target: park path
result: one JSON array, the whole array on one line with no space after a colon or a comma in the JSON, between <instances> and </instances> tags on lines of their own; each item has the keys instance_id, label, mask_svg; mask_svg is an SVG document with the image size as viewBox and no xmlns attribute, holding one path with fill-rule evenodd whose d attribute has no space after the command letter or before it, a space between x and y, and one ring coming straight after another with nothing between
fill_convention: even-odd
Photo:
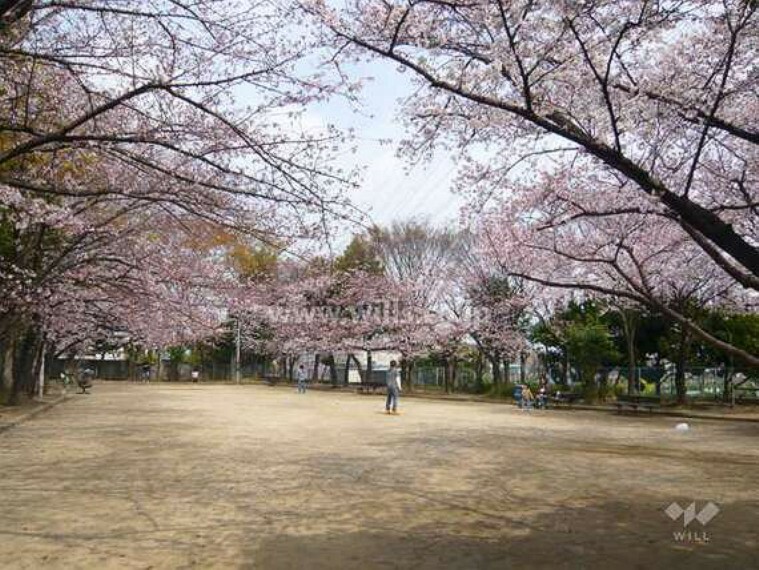
<instances>
[{"instance_id":1,"label":"park path","mask_svg":"<svg viewBox=\"0 0 759 570\"><path fill-rule=\"evenodd\" d=\"M300 397L290 389L244 386L102 384L89 396L79 396L0 435L0 568L362 568L759 568L757 471L759 424L693 422L689 433L675 432L673 418L622 417L580 412L522 412L507 406L406 399L401 417L384 416L381 397L313 391ZM696 520L687 529L708 535L709 543L677 542L672 533L683 530L682 518L673 522L662 511L673 500L681 504L715 502L721 511L704 527Z\"/></svg>"}]
</instances>

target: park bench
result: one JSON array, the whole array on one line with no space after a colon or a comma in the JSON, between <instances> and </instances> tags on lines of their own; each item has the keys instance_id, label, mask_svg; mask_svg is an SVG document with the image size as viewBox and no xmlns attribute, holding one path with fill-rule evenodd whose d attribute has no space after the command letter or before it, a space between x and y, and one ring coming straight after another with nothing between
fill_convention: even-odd
<instances>
[{"instance_id":1,"label":"park bench","mask_svg":"<svg viewBox=\"0 0 759 570\"><path fill-rule=\"evenodd\" d=\"M658 396L636 395L619 395L615 404L619 413L626 409L636 412L640 409L646 410L652 413L653 409L661 407L661 398Z\"/></svg>"},{"instance_id":2,"label":"park bench","mask_svg":"<svg viewBox=\"0 0 759 570\"><path fill-rule=\"evenodd\" d=\"M759 390L753 387L744 387L736 386L733 388L735 395L735 402L742 404L755 404L759 403Z\"/></svg>"},{"instance_id":3,"label":"park bench","mask_svg":"<svg viewBox=\"0 0 759 570\"><path fill-rule=\"evenodd\" d=\"M376 393L377 391L386 387L386 382L363 382L358 385L357 390L360 393Z\"/></svg>"},{"instance_id":4,"label":"park bench","mask_svg":"<svg viewBox=\"0 0 759 570\"><path fill-rule=\"evenodd\" d=\"M549 400L554 406L559 407L563 405L570 406L574 403L582 398L582 394L571 392L558 392L550 397Z\"/></svg>"}]
</instances>

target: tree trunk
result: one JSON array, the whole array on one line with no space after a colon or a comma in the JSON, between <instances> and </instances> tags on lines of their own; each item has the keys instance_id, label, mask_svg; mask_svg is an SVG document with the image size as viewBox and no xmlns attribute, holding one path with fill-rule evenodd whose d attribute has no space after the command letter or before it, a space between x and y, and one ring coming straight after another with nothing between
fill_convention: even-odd
<instances>
[{"instance_id":1,"label":"tree trunk","mask_svg":"<svg viewBox=\"0 0 759 570\"><path fill-rule=\"evenodd\" d=\"M35 367L41 347L41 337L38 331L34 328L30 327L26 332L20 345L15 353L16 361L14 365L14 382L12 391L10 397L10 403L16 403L20 394L24 394L29 397L33 396L36 383Z\"/></svg>"},{"instance_id":2,"label":"tree trunk","mask_svg":"<svg viewBox=\"0 0 759 570\"><path fill-rule=\"evenodd\" d=\"M636 377L635 339L636 329L634 316L626 309L621 309L620 312L626 344L628 365L628 379L627 394L633 394L638 392L638 385Z\"/></svg>"},{"instance_id":3,"label":"tree trunk","mask_svg":"<svg viewBox=\"0 0 759 570\"><path fill-rule=\"evenodd\" d=\"M447 395L451 392L451 371L449 359L448 357L445 357L443 363L444 361L444 390Z\"/></svg>"},{"instance_id":4,"label":"tree trunk","mask_svg":"<svg viewBox=\"0 0 759 570\"><path fill-rule=\"evenodd\" d=\"M678 363L676 363L675 383L677 399L677 404L685 404L687 394L685 382L685 372L683 363L678 359Z\"/></svg>"},{"instance_id":5,"label":"tree trunk","mask_svg":"<svg viewBox=\"0 0 759 570\"><path fill-rule=\"evenodd\" d=\"M315 384L319 379L319 372L320 356L318 352L314 355L314 359L312 369L312 375L311 379Z\"/></svg>"},{"instance_id":6,"label":"tree trunk","mask_svg":"<svg viewBox=\"0 0 759 570\"><path fill-rule=\"evenodd\" d=\"M493 385L493 389L496 394L500 394L501 380L501 371L500 360L498 356L491 356L490 359L492 369Z\"/></svg>"},{"instance_id":7,"label":"tree trunk","mask_svg":"<svg viewBox=\"0 0 759 570\"><path fill-rule=\"evenodd\" d=\"M179 380L179 362L175 360L170 360L169 375L169 381L175 382Z\"/></svg>"},{"instance_id":8,"label":"tree trunk","mask_svg":"<svg viewBox=\"0 0 759 570\"><path fill-rule=\"evenodd\" d=\"M330 381L333 386L336 386L338 383L338 376L334 354L329 352L327 359L327 364L329 369Z\"/></svg>"},{"instance_id":9,"label":"tree trunk","mask_svg":"<svg viewBox=\"0 0 759 570\"><path fill-rule=\"evenodd\" d=\"M687 399L687 390L685 376L685 369L687 362L687 354L689 347L690 340L688 331L683 328L681 332L680 341L675 364L676 368L675 377L675 384L678 404L685 404Z\"/></svg>"},{"instance_id":10,"label":"tree trunk","mask_svg":"<svg viewBox=\"0 0 759 570\"><path fill-rule=\"evenodd\" d=\"M373 362L372 355L371 351L367 351L367 355L366 378L366 382L371 384L373 381Z\"/></svg>"},{"instance_id":11,"label":"tree trunk","mask_svg":"<svg viewBox=\"0 0 759 570\"><path fill-rule=\"evenodd\" d=\"M481 350L478 350L476 359L475 364L475 382L476 390L479 394L483 391L484 379L484 358Z\"/></svg>"},{"instance_id":12,"label":"tree trunk","mask_svg":"<svg viewBox=\"0 0 759 570\"><path fill-rule=\"evenodd\" d=\"M520 368L520 384L526 384L526 357L524 352L520 352L519 356Z\"/></svg>"},{"instance_id":13,"label":"tree trunk","mask_svg":"<svg viewBox=\"0 0 759 570\"><path fill-rule=\"evenodd\" d=\"M44 360L45 356L44 343L41 333L37 343L34 359L34 363L32 369L32 375L30 385L30 396L38 395L39 397L43 397L44 385Z\"/></svg>"},{"instance_id":14,"label":"tree trunk","mask_svg":"<svg viewBox=\"0 0 759 570\"><path fill-rule=\"evenodd\" d=\"M351 353L348 357L353 360L356 365L358 373L359 373L359 379L361 383L366 382L366 380L364 372L360 361L355 355Z\"/></svg>"},{"instance_id":15,"label":"tree trunk","mask_svg":"<svg viewBox=\"0 0 759 570\"><path fill-rule=\"evenodd\" d=\"M286 363L287 365L287 370L286 379L291 382L294 381L295 365L297 361L297 358L293 356L289 356Z\"/></svg>"},{"instance_id":16,"label":"tree trunk","mask_svg":"<svg viewBox=\"0 0 759 570\"><path fill-rule=\"evenodd\" d=\"M568 350L564 347L563 354L563 362L564 384L565 386L569 386L570 382L570 366Z\"/></svg>"},{"instance_id":17,"label":"tree trunk","mask_svg":"<svg viewBox=\"0 0 759 570\"><path fill-rule=\"evenodd\" d=\"M595 378L597 370L596 365L586 365L579 367L580 380L583 390L583 397L586 403L593 403L597 400L599 393L599 388Z\"/></svg>"},{"instance_id":18,"label":"tree trunk","mask_svg":"<svg viewBox=\"0 0 759 570\"><path fill-rule=\"evenodd\" d=\"M162 362L162 352L161 348L157 348L157 361L156 380L160 382L162 379L162 373L163 369Z\"/></svg>"},{"instance_id":19,"label":"tree trunk","mask_svg":"<svg viewBox=\"0 0 759 570\"><path fill-rule=\"evenodd\" d=\"M723 399L722 397L724 403L730 403L732 400L732 393L733 387L732 382L733 370L732 366L725 364L725 373L723 383Z\"/></svg>"},{"instance_id":20,"label":"tree trunk","mask_svg":"<svg viewBox=\"0 0 759 570\"><path fill-rule=\"evenodd\" d=\"M604 369L601 373L599 390L601 402L605 402L608 395L608 381L609 371Z\"/></svg>"},{"instance_id":21,"label":"tree trunk","mask_svg":"<svg viewBox=\"0 0 759 570\"><path fill-rule=\"evenodd\" d=\"M344 374L343 383L345 386L349 385L349 377L350 367L351 355L347 353L346 358Z\"/></svg>"},{"instance_id":22,"label":"tree trunk","mask_svg":"<svg viewBox=\"0 0 759 570\"><path fill-rule=\"evenodd\" d=\"M47 362L47 346L43 339L40 352L40 361L38 369L37 384L37 394L39 398L43 398L47 387L46 384Z\"/></svg>"},{"instance_id":23,"label":"tree trunk","mask_svg":"<svg viewBox=\"0 0 759 570\"><path fill-rule=\"evenodd\" d=\"M13 391L14 379L15 346L16 342L14 336L10 335L4 346L1 391L2 403L9 403L10 397Z\"/></svg>"}]
</instances>

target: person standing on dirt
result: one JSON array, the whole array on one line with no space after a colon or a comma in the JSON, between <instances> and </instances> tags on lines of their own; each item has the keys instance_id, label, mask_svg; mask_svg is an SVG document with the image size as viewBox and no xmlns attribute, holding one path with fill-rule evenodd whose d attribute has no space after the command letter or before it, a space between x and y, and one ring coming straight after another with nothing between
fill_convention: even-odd
<instances>
[{"instance_id":1,"label":"person standing on dirt","mask_svg":"<svg viewBox=\"0 0 759 570\"><path fill-rule=\"evenodd\" d=\"M147 364L143 364L142 369L142 382L145 383L149 383L150 381L151 372L151 368L150 364L145 363Z\"/></svg>"},{"instance_id":2,"label":"person standing on dirt","mask_svg":"<svg viewBox=\"0 0 759 570\"><path fill-rule=\"evenodd\" d=\"M401 387L400 375L398 370L396 361L392 360L386 377L387 389L386 413L391 414L389 413L397 414L398 403Z\"/></svg>"},{"instance_id":3,"label":"person standing on dirt","mask_svg":"<svg viewBox=\"0 0 759 570\"><path fill-rule=\"evenodd\" d=\"M306 380L307 378L305 368L303 364L300 364L298 369L296 373L297 383L297 392L304 394L306 393Z\"/></svg>"}]
</instances>

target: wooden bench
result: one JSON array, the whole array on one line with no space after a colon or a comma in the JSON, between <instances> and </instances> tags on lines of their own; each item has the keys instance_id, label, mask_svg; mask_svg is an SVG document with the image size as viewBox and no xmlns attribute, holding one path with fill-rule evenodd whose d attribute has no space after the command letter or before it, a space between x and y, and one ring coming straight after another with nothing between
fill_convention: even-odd
<instances>
[{"instance_id":1,"label":"wooden bench","mask_svg":"<svg viewBox=\"0 0 759 570\"><path fill-rule=\"evenodd\" d=\"M574 403L582 398L582 394L571 392L559 392L549 397L549 401L550 401L552 405L558 407L562 405L570 406Z\"/></svg>"},{"instance_id":2,"label":"wooden bench","mask_svg":"<svg viewBox=\"0 0 759 570\"><path fill-rule=\"evenodd\" d=\"M661 408L661 398L658 396L634 395L619 395L615 404L619 413L628 408L631 411L636 412L641 409L651 412L656 408Z\"/></svg>"},{"instance_id":3,"label":"wooden bench","mask_svg":"<svg viewBox=\"0 0 759 570\"><path fill-rule=\"evenodd\" d=\"M386 387L386 384L383 382L374 382L370 383L366 382L363 382L358 385L357 389L358 393L376 393L378 390Z\"/></svg>"}]
</instances>

